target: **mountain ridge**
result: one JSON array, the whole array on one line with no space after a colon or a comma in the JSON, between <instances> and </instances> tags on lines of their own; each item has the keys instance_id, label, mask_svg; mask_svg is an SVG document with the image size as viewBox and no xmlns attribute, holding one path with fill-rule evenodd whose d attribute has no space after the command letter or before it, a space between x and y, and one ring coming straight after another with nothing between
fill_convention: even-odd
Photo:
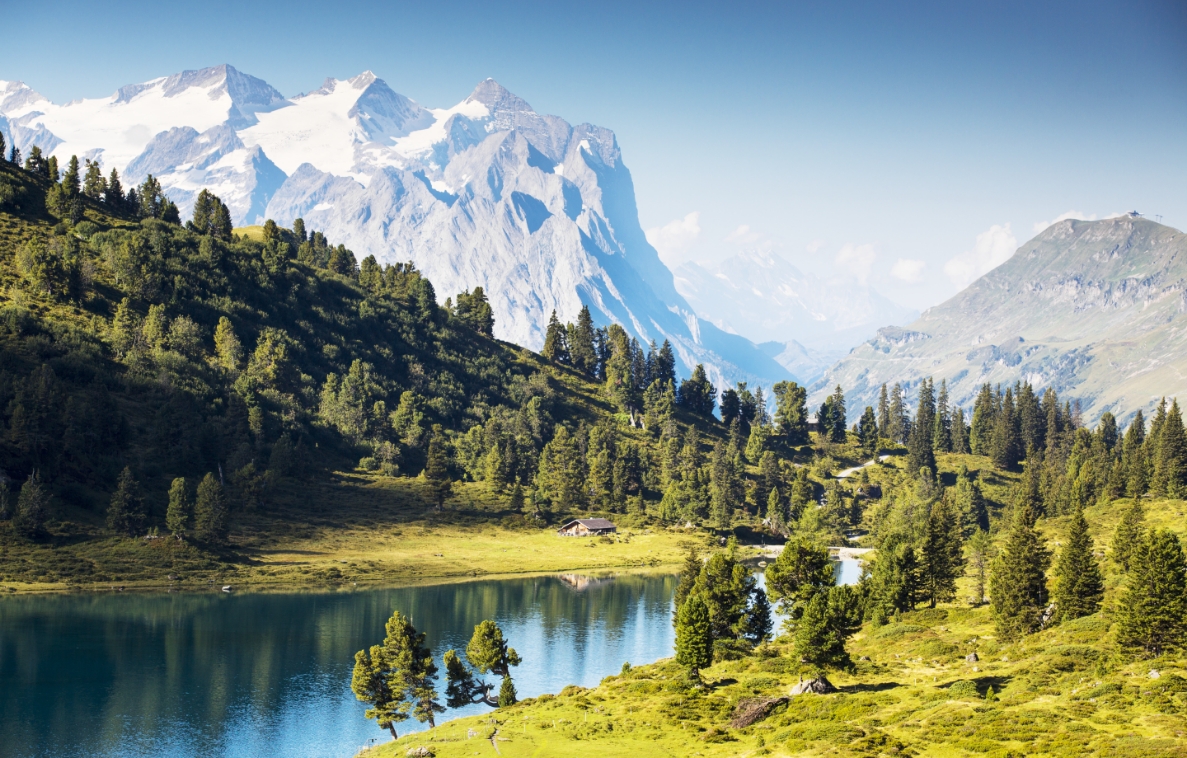
<instances>
[{"instance_id":1,"label":"mountain ridge","mask_svg":"<svg viewBox=\"0 0 1187 758\"><path fill-rule=\"evenodd\" d=\"M982 382L1009 384L1022 380L1079 398L1087 421L1109 410L1123 423L1139 409L1149 412L1164 394L1187 393L1187 362L1182 357L1187 346L1187 234L1132 214L1099 221L1065 220L1052 225L1018 249L1012 257L945 302L931 308L905 327L884 328L841 360L810 388L816 402L839 382L855 407L876 403L880 384L901 381L910 389L925 375L947 380L953 402L968 408Z\"/></svg>"},{"instance_id":2,"label":"mountain ridge","mask_svg":"<svg viewBox=\"0 0 1187 758\"><path fill-rule=\"evenodd\" d=\"M570 125L560 117L542 114L491 78L480 82L464 100L449 108L430 109L396 92L370 70L349 79L329 79L317 90L285 99L265 82L224 64L130 85L109 97L56 106L25 86L0 81L2 130L25 152L33 143L63 159L74 153L120 170L129 184L152 172L186 217L201 189L209 189L226 202L237 224L258 223L269 217L286 226L299 216L363 256L374 255L382 264L411 260L437 283L443 297L481 285L491 296L499 337L538 350L552 309L563 320L574 320L582 306L589 306L597 323L621 322L640 342L671 340L683 372L702 362L718 386L738 380L769 385L790 373L751 342L701 320L679 292L639 224L632 179L613 131L589 124Z\"/></svg>"}]
</instances>

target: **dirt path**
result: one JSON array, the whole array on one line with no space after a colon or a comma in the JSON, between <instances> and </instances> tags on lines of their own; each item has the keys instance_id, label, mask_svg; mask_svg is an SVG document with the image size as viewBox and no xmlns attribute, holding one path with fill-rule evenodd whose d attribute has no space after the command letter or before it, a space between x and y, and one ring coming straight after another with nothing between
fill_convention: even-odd
<instances>
[{"instance_id":1,"label":"dirt path","mask_svg":"<svg viewBox=\"0 0 1187 758\"><path fill-rule=\"evenodd\" d=\"M858 466L843 470L837 473L834 477L839 479L848 478L862 469L875 464L876 462L888 460L891 456L889 455L882 455L875 460L871 460Z\"/></svg>"}]
</instances>

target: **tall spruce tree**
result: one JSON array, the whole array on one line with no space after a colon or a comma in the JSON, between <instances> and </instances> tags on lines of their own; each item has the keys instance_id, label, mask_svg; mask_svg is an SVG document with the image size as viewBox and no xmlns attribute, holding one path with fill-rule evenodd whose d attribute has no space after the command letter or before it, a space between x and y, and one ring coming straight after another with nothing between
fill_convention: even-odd
<instances>
[{"instance_id":1,"label":"tall spruce tree","mask_svg":"<svg viewBox=\"0 0 1187 758\"><path fill-rule=\"evenodd\" d=\"M679 608L676 621L676 663L685 668L692 680L699 680L699 672L712 664L714 642L708 607L701 593L693 592Z\"/></svg>"},{"instance_id":2,"label":"tall spruce tree","mask_svg":"<svg viewBox=\"0 0 1187 758\"><path fill-rule=\"evenodd\" d=\"M1172 402L1158 434L1155 462L1155 481L1157 485L1156 493L1170 498L1181 499L1187 494L1187 439L1180 410L1176 398Z\"/></svg>"},{"instance_id":3,"label":"tall spruce tree","mask_svg":"<svg viewBox=\"0 0 1187 758\"><path fill-rule=\"evenodd\" d=\"M1045 572L1051 559L1041 537L1035 528L1035 515L1029 507L1018 507L1002 550L994 562L990 580L990 596L994 621L998 636L1004 641L1014 641L1040 629L1042 615L1048 603Z\"/></svg>"},{"instance_id":4,"label":"tall spruce tree","mask_svg":"<svg viewBox=\"0 0 1187 758\"><path fill-rule=\"evenodd\" d=\"M1122 571L1129 571L1133 566L1134 557L1141 546L1143 537L1144 529L1143 523L1146 517L1141 500L1134 498L1117 523L1117 528L1113 533L1113 560L1120 566Z\"/></svg>"},{"instance_id":5,"label":"tall spruce tree","mask_svg":"<svg viewBox=\"0 0 1187 758\"><path fill-rule=\"evenodd\" d=\"M1093 554L1093 542L1088 532L1088 523L1081 508L1077 508L1073 516L1068 538L1059 555L1054 568L1054 599L1057 617L1062 620L1071 620L1096 613L1103 599L1104 585L1101 570Z\"/></svg>"},{"instance_id":6,"label":"tall spruce tree","mask_svg":"<svg viewBox=\"0 0 1187 758\"><path fill-rule=\"evenodd\" d=\"M1117 640L1123 647L1140 650L1150 655L1159 656L1169 648L1181 646L1187 639L1187 568L1181 543L1177 535L1169 530L1154 530L1142 541L1133 562L1127 586L1117 606Z\"/></svg>"},{"instance_id":7,"label":"tall spruce tree","mask_svg":"<svg viewBox=\"0 0 1187 758\"><path fill-rule=\"evenodd\" d=\"M908 442L907 470L911 472L916 472L926 468L933 477L937 471L933 447L933 439L936 411L931 379L923 379L920 384L917 411Z\"/></svg>"},{"instance_id":8,"label":"tall spruce tree","mask_svg":"<svg viewBox=\"0 0 1187 758\"><path fill-rule=\"evenodd\" d=\"M194 509L194 532L197 539L217 544L225 541L228 533L229 523L229 511L222 483L211 473L207 473L198 486Z\"/></svg>"},{"instance_id":9,"label":"tall spruce tree","mask_svg":"<svg viewBox=\"0 0 1187 758\"><path fill-rule=\"evenodd\" d=\"M179 540L184 536L190 522L192 514L192 506L185 478L179 477L172 481L168 496L168 504L166 514L166 527L172 536Z\"/></svg>"},{"instance_id":10,"label":"tall spruce tree","mask_svg":"<svg viewBox=\"0 0 1187 758\"><path fill-rule=\"evenodd\" d=\"M957 579L962 575L964 566L960 525L946 499L943 498L931 506L921 550L921 574L923 595L933 609L939 602L947 602L955 596Z\"/></svg>"},{"instance_id":11,"label":"tall spruce tree","mask_svg":"<svg viewBox=\"0 0 1187 758\"><path fill-rule=\"evenodd\" d=\"M933 437L932 444L935 452L952 452L952 422L949 404L949 397L945 378L942 382L936 402L936 410L933 425Z\"/></svg>"},{"instance_id":12,"label":"tall spruce tree","mask_svg":"<svg viewBox=\"0 0 1187 758\"><path fill-rule=\"evenodd\" d=\"M50 495L41 480L39 473L35 471L29 475L20 490L12 519L12 525L15 531L24 538L33 540L46 536L46 523L49 515Z\"/></svg>"},{"instance_id":13,"label":"tall spruce tree","mask_svg":"<svg viewBox=\"0 0 1187 758\"><path fill-rule=\"evenodd\" d=\"M989 455L991 451L996 412L996 406L990 384L983 383L975 400L969 436L971 453L975 455Z\"/></svg>"},{"instance_id":14,"label":"tall spruce tree","mask_svg":"<svg viewBox=\"0 0 1187 758\"><path fill-rule=\"evenodd\" d=\"M880 388L876 419L878 428L882 437L886 438L888 429L890 422L890 414L889 395L887 386L884 382Z\"/></svg>"},{"instance_id":15,"label":"tall spruce tree","mask_svg":"<svg viewBox=\"0 0 1187 758\"><path fill-rule=\"evenodd\" d=\"M125 467L118 478L117 487L111 498L106 517L107 527L113 531L129 536L135 536L145 529L148 517L146 506L138 485L130 469Z\"/></svg>"}]
</instances>

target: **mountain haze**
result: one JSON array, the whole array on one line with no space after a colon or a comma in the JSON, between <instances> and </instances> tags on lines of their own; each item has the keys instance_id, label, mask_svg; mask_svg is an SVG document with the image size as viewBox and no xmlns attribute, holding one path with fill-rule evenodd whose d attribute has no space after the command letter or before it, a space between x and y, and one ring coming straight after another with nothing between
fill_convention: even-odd
<instances>
[{"instance_id":1,"label":"mountain haze","mask_svg":"<svg viewBox=\"0 0 1187 758\"><path fill-rule=\"evenodd\" d=\"M1061 220L1025 244L1007 261L946 302L927 310L906 328L886 327L831 368L811 389L817 403L836 383L844 387L852 409L876 404L880 384L901 381L913 388L923 376L947 380L954 402L969 408L982 382L1007 385L1023 379L1039 389L1051 386L1062 396L1079 397L1087 422L1108 410L1125 422L1139 408L1148 413L1162 395L1187 395L1187 237L1181 231L1132 215L1097 221Z\"/></svg>"},{"instance_id":2,"label":"mountain haze","mask_svg":"<svg viewBox=\"0 0 1187 758\"><path fill-rule=\"evenodd\" d=\"M496 336L538 350L551 312L571 322L586 304L599 324L619 323L642 342L671 340L683 373L704 362L715 384L743 380L767 384L789 376L788 370L746 339L700 319L681 294L639 225L632 180L612 131L589 124L571 125L559 117L535 113L529 104L489 78L453 108L429 109L398 93L369 71L347 80L329 79L310 93L287 99L264 82L224 65L127 86L108 97L55 105L21 82L0 82L0 128L25 154L34 144L63 160L74 154L119 170L127 185L153 173L186 217L201 189L211 189L228 204L236 224L253 224L270 217L287 226L297 217L363 256L374 255L382 264L412 260L434 283L441 299L476 286L485 288L496 316Z\"/></svg>"}]
</instances>

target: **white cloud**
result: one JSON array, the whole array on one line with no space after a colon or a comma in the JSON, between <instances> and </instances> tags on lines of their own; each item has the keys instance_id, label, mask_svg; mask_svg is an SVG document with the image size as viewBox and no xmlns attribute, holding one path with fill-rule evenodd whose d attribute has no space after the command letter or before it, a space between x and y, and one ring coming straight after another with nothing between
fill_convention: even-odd
<instances>
[{"instance_id":1,"label":"white cloud","mask_svg":"<svg viewBox=\"0 0 1187 758\"><path fill-rule=\"evenodd\" d=\"M836 265L844 269L851 274L862 284L866 284L868 277L877 254L872 244L855 245L847 242L837 253L835 259Z\"/></svg>"},{"instance_id":2,"label":"white cloud","mask_svg":"<svg viewBox=\"0 0 1187 758\"><path fill-rule=\"evenodd\" d=\"M815 239L808 243L805 249L810 255L814 255L826 245L826 240L820 239Z\"/></svg>"},{"instance_id":3,"label":"white cloud","mask_svg":"<svg viewBox=\"0 0 1187 758\"><path fill-rule=\"evenodd\" d=\"M748 224L743 224L739 226L725 238L725 242L741 246L753 246L763 240L763 237L759 232L752 230Z\"/></svg>"},{"instance_id":4,"label":"white cloud","mask_svg":"<svg viewBox=\"0 0 1187 758\"><path fill-rule=\"evenodd\" d=\"M1097 219L1096 214L1086 214L1082 212L1073 210L1064 213L1049 221L1043 221L1035 222L1032 228L1033 234L1038 234L1052 225L1064 220L1070 219L1091 221Z\"/></svg>"},{"instance_id":5,"label":"white cloud","mask_svg":"<svg viewBox=\"0 0 1187 758\"><path fill-rule=\"evenodd\" d=\"M1009 259L1018 247L1018 243L1012 231L1009 223L1002 225L995 225L978 235L973 249L962 253L949 260L944 266L944 271L959 290L966 287L978 278Z\"/></svg>"},{"instance_id":6,"label":"white cloud","mask_svg":"<svg viewBox=\"0 0 1187 758\"><path fill-rule=\"evenodd\" d=\"M923 260L898 258L891 268L891 275L897 279L909 283L916 283L922 280L922 274L926 264Z\"/></svg>"},{"instance_id":7,"label":"white cloud","mask_svg":"<svg viewBox=\"0 0 1187 758\"><path fill-rule=\"evenodd\" d=\"M700 211L693 211L681 219L676 219L661 227L657 227L646 230L645 235L648 241L657 251L662 261L670 266L683 262L684 258L701 233L699 222Z\"/></svg>"}]
</instances>

